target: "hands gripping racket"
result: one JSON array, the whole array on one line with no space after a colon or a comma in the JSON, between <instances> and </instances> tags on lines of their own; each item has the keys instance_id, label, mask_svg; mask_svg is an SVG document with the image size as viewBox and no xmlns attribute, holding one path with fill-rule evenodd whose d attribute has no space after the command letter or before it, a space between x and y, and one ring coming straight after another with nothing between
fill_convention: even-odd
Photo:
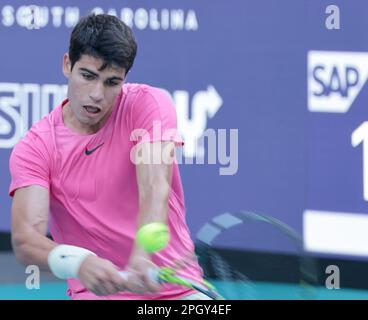
<instances>
[{"instance_id":1,"label":"hands gripping racket","mask_svg":"<svg viewBox=\"0 0 368 320\"><path fill-rule=\"evenodd\" d=\"M162 284L165 283L170 283L184 286L202 293L211 299L218 300L223 300L223 298L217 291L213 285L206 281L198 281L177 275L177 268L167 267L163 267L155 269L150 269L149 273L152 281ZM169 241L169 231L166 224L155 222L143 226L139 231L137 235L137 241L146 251L151 253L160 251L165 248ZM121 271L120 274L123 278L127 280L129 276L129 273L125 271Z\"/></svg>"},{"instance_id":2,"label":"hands gripping racket","mask_svg":"<svg viewBox=\"0 0 368 320\"><path fill-rule=\"evenodd\" d=\"M180 285L197 291L204 294L209 298L215 300L225 300L216 289L215 287L208 282L204 280L201 282L197 281L177 275L176 270L172 268L168 267L162 267L157 269L151 269L150 274L151 280L157 282L161 284L168 283ZM125 271L121 271L120 274L126 281L129 277L129 273Z\"/></svg>"}]
</instances>

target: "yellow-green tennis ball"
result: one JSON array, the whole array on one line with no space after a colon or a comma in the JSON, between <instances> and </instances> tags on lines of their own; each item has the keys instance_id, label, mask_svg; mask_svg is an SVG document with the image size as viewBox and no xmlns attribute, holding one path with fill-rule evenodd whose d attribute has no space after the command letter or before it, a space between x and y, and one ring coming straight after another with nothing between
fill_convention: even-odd
<instances>
[{"instance_id":1,"label":"yellow-green tennis ball","mask_svg":"<svg viewBox=\"0 0 368 320\"><path fill-rule=\"evenodd\" d=\"M147 252L152 253L160 251L166 247L170 239L170 235L168 226L166 224L158 222L155 222L144 225L138 230L137 237L137 241L140 246L144 248Z\"/></svg>"}]
</instances>

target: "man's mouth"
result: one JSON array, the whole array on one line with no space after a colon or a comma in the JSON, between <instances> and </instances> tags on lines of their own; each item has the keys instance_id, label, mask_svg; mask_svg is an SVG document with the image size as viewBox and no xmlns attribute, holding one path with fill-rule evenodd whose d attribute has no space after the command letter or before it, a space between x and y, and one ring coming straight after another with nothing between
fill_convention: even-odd
<instances>
[{"instance_id":1,"label":"man's mouth","mask_svg":"<svg viewBox=\"0 0 368 320\"><path fill-rule=\"evenodd\" d=\"M84 105L83 108L89 113L96 114L102 111L101 110L101 109L95 106L88 105Z\"/></svg>"}]
</instances>

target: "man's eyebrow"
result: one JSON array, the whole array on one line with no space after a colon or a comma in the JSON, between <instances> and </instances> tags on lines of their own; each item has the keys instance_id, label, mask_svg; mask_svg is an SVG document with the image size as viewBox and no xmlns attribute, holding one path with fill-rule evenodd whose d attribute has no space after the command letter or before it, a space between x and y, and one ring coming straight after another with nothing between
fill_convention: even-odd
<instances>
[{"instance_id":1,"label":"man's eyebrow","mask_svg":"<svg viewBox=\"0 0 368 320\"><path fill-rule=\"evenodd\" d=\"M81 67L80 66L79 70L87 72L97 77L99 77L99 75L95 72L87 68ZM117 80L121 81L125 80L121 77L117 76L111 76L113 77L109 77L107 80L111 81L112 80Z\"/></svg>"},{"instance_id":2,"label":"man's eyebrow","mask_svg":"<svg viewBox=\"0 0 368 320\"><path fill-rule=\"evenodd\" d=\"M80 67L79 70L87 72L97 77L99 76L99 75L91 70L88 69L83 67Z\"/></svg>"},{"instance_id":3,"label":"man's eyebrow","mask_svg":"<svg viewBox=\"0 0 368 320\"><path fill-rule=\"evenodd\" d=\"M122 81L125 80L121 77L115 76L111 76L113 77L110 77L106 80L120 80Z\"/></svg>"}]
</instances>

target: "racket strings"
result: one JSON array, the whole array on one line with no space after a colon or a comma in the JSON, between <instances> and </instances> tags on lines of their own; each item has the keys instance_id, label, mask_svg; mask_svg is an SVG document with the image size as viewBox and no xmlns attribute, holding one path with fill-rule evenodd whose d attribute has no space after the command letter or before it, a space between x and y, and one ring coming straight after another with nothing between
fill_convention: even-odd
<instances>
[{"instance_id":1,"label":"racket strings","mask_svg":"<svg viewBox=\"0 0 368 320\"><path fill-rule=\"evenodd\" d=\"M201 244L198 253L199 261L204 271L205 277L208 280L213 282L223 297L227 299L244 299L253 300L258 298L253 282L244 274L235 268L233 264L215 249L206 244Z\"/></svg>"},{"instance_id":2,"label":"racket strings","mask_svg":"<svg viewBox=\"0 0 368 320\"><path fill-rule=\"evenodd\" d=\"M166 265L176 276L183 277L187 278L188 277L192 278L193 280L201 282L201 276L192 277L192 276L186 273L190 269L196 269L198 274L203 276L203 270L200 265L196 254L192 252L188 252L179 259L174 260L167 264Z\"/></svg>"},{"instance_id":3,"label":"racket strings","mask_svg":"<svg viewBox=\"0 0 368 320\"><path fill-rule=\"evenodd\" d=\"M317 290L316 287L319 283L319 279L317 269L317 265L314 259L310 258L307 256L300 256L300 279L299 284L301 288L299 294L301 299L308 299L308 300L316 298L317 294Z\"/></svg>"},{"instance_id":4,"label":"racket strings","mask_svg":"<svg viewBox=\"0 0 368 320\"><path fill-rule=\"evenodd\" d=\"M198 232L196 244L199 248L198 253L200 264L207 279L213 279L228 283L240 283L243 291L242 298L248 299L259 298L262 293L262 289L274 282L276 277L292 279L299 284L297 295L297 299L316 299L316 286L318 282L318 274L315 260L305 251L303 239L292 227L273 217L248 211L241 212L225 213L215 217ZM246 239L262 241L263 237L267 230L271 231L267 235L273 236L282 243L287 244L293 250L296 260L295 269L290 270L291 274L284 274L284 263L291 263L287 256L285 262L279 259L266 261L262 255L250 255L251 261L241 261L232 255L227 257L228 253L224 250L230 234L246 236ZM279 298L294 295L294 290L281 291ZM251 228L250 232L237 233L236 228L246 227ZM224 291L220 290L224 297L229 298ZM255 281L251 280L244 272L248 273ZM295 267L288 264L289 269ZM257 233L253 230L263 231ZM262 252L262 248L258 252Z\"/></svg>"}]
</instances>

